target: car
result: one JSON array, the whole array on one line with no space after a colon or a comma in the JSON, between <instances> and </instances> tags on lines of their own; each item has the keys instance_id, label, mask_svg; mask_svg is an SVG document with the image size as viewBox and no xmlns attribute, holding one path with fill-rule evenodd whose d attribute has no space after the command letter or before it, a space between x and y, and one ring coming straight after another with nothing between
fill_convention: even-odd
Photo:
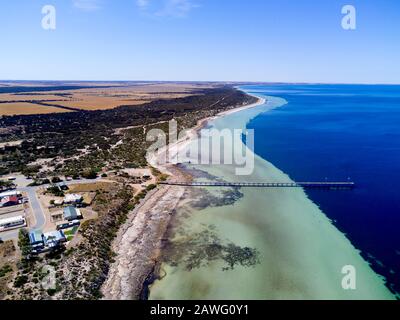
<instances>
[{"instance_id":1,"label":"car","mask_svg":"<svg viewBox=\"0 0 400 320\"><path fill-rule=\"evenodd\" d=\"M71 221L72 222L57 225L57 230L67 229L75 226L79 226L80 225L80 221L78 220L75 220Z\"/></svg>"}]
</instances>

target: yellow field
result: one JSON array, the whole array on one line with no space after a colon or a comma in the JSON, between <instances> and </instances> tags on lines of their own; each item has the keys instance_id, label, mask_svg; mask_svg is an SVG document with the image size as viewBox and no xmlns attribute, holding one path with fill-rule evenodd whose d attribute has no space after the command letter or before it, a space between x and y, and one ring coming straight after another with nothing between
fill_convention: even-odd
<instances>
[{"instance_id":1,"label":"yellow field","mask_svg":"<svg viewBox=\"0 0 400 320\"><path fill-rule=\"evenodd\" d=\"M83 110L99 110L112 109L122 105L129 105L136 106L156 100L186 97L193 94L193 91L203 88L210 88L212 85L201 84L165 83L118 85L110 83L108 85L115 86L108 88L95 88L58 91L54 91L31 93L25 93L20 95L7 93L8 94L0 94L0 101L8 102L0 105L0 115L46 114L47 113L54 113L71 112L68 110L55 107L62 106ZM54 107L43 106L33 103L39 100L50 104L57 105ZM34 101L30 104L26 101ZM63 96L57 95L62 94Z\"/></svg>"},{"instance_id":2,"label":"yellow field","mask_svg":"<svg viewBox=\"0 0 400 320\"><path fill-rule=\"evenodd\" d=\"M78 184L70 185L69 188L69 193L74 193L91 192L95 192L99 190L106 191L106 192L111 190L115 185L114 183L110 182L103 182L98 182L92 183Z\"/></svg>"},{"instance_id":3,"label":"yellow field","mask_svg":"<svg viewBox=\"0 0 400 320\"><path fill-rule=\"evenodd\" d=\"M0 115L9 115L7 116L16 115L39 114L60 113L70 112L69 110L53 107L45 106L29 103L22 102L20 103L10 103L0 104Z\"/></svg>"},{"instance_id":4,"label":"yellow field","mask_svg":"<svg viewBox=\"0 0 400 320\"><path fill-rule=\"evenodd\" d=\"M52 100L52 101L56 100L61 101L69 98L45 93L30 94L28 92L27 94L19 95L12 94L6 93L8 94L0 94L0 101L14 101L16 100L21 101L42 100L47 101Z\"/></svg>"}]
</instances>

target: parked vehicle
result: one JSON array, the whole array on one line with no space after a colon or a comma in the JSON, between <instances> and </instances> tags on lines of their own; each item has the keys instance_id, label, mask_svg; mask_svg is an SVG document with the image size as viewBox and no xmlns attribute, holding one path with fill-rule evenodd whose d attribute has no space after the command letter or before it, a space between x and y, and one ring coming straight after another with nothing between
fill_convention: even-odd
<instances>
[{"instance_id":1,"label":"parked vehicle","mask_svg":"<svg viewBox=\"0 0 400 320\"><path fill-rule=\"evenodd\" d=\"M79 226L80 225L80 221L78 220L73 220L75 221L70 221L72 222L57 225L57 230L59 230L71 228L75 226Z\"/></svg>"}]
</instances>

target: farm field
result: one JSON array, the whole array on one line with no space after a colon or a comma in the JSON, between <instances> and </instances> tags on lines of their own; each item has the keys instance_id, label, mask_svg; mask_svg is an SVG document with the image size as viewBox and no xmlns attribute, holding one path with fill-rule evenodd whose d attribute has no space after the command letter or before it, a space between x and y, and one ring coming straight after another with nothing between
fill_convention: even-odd
<instances>
[{"instance_id":1,"label":"farm field","mask_svg":"<svg viewBox=\"0 0 400 320\"><path fill-rule=\"evenodd\" d=\"M10 83L6 88L6 92L0 94L0 116L24 115L58 113L73 112L83 110L102 110L113 109L120 106L137 106L157 100L168 99L183 98L194 94L197 90L212 87L210 84L196 85L189 83L81 83L64 83L59 83L58 86L48 86L49 91L46 91L46 86L42 84L24 84L22 87L20 84ZM32 91L28 92L31 85Z\"/></svg>"},{"instance_id":2,"label":"farm field","mask_svg":"<svg viewBox=\"0 0 400 320\"><path fill-rule=\"evenodd\" d=\"M15 103L0 103L0 116L26 115L33 114L41 114L60 113L71 112L70 110L49 106L37 105L39 104L24 102L17 102Z\"/></svg>"}]
</instances>

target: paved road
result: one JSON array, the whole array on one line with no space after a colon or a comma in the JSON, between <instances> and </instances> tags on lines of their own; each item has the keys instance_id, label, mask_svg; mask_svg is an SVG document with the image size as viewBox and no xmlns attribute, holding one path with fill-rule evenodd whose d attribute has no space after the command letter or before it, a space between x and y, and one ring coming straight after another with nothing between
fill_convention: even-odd
<instances>
[{"instance_id":1,"label":"paved road","mask_svg":"<svg viewBox=\"0 0 400 320\"><path fill-rule=\"evenodd\" d=\"M36 223L35 226L32 226L31 229L35 230L43 228L46 222L46 219L45 214L37 196L37 191L40 187L27 187L23 188L17 189L22 192L26 192L28 196L30 205L33 213L34 214Z\"/></svg>"},{"instance_id":2,"label":"paved road","mask_svg":"<svg viewBox=\"0 0 400 320\"><path fill-rule=\"evenodd\" d=\"M40 185L42 186L30 187L25 187L17 188L18 191L25 192L27 193L32 211L35 217L36 224L28 229L32 230L39 230L43 229L43 228L46 223L46 216L43 209L37 196L37 191L40 189L46 189L51 185ZM15 239L18 237L19 230L18 229L12 230L0 233L0 238L4 241ZM83 179L65 182L65 185L90 183L95 183L102 178L98 178L94 180Z\"/></svg>"},{"instance_id":3,"label":"paved road","mask_svg":"<svg viewBox=\"0 0 400 320\"><path fill-rule=\"evenodd\" d=\"M0 233L0 239L2 239L3 241L14 240L12 239L17 239L18 237L19 230L17 229L15 230L14 230L3 232Z\"/></svg>"}]
</instances>

